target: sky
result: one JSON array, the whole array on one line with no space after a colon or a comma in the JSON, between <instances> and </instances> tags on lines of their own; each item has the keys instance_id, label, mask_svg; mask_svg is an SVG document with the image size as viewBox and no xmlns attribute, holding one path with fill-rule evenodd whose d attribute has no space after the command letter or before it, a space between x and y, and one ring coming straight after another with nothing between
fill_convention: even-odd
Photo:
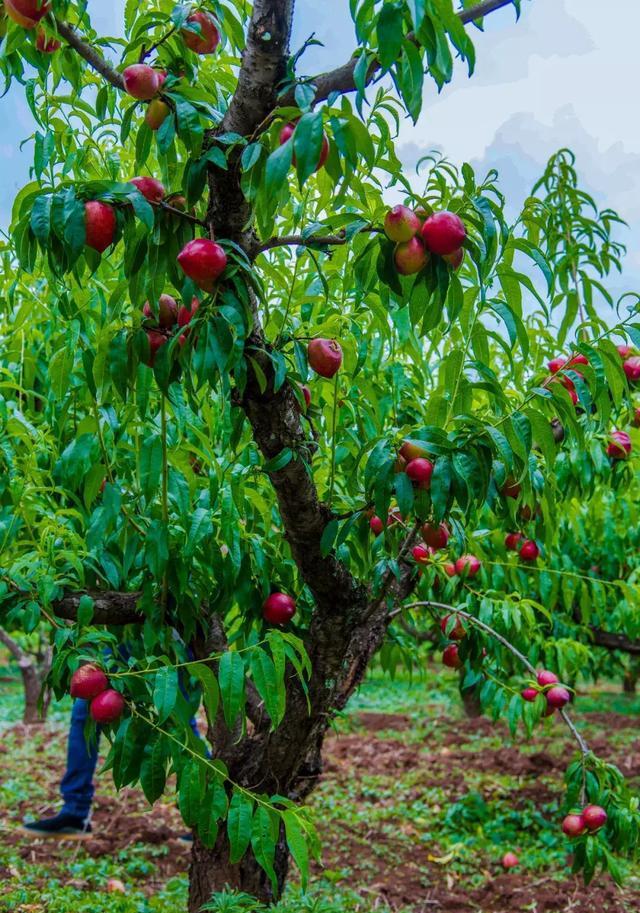
<instances>
[{"instance_id":1,"label":"sky","mask_svg":"<svg viewBox=\"0 0 640 913\"><path fill-rule=\"evenodd\" d=\"M568 145L577 155L577 166L584 186L602 207L614 207L630 225L620 233L629 249L624 274L608 286L617 293L640 288L640 124L631 91L637 80L636 36L640 31L640 3L636 0L613 0L604 7L600 0L523 0L521 20L516 24L512 7L492 13L485 21L485 34L472 29L478 58L475 75L469 80L464 66L459 67L452 83L439 96L433 83L426 81L424 110L417 126L407 120L400 129L399 153L410 176L419 158L435 148L456 164L468 161L481 173L494 167L500 172L500 186L509 199L511 212L515 213L554 150ZM297 0L292 48L297 49L312 32L325 46L311 48L304 56L304 72L311 73L329 69L346 61L356 46L346 0ZM13 196L27 180L32 148L19 146L33 131L32 119L17 85L0 102L0 156L5 177L0 186L0 225L7 225ZM118 34L125 0L89 0L88 6L95 28L103 34Z\"/></svg>"}]
</instances>

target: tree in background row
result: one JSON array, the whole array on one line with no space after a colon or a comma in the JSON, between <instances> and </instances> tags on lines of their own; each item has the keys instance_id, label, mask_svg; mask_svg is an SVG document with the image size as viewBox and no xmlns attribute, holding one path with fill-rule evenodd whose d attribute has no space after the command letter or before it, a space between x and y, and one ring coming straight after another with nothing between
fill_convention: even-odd
<instances>
[{"instance_id":1,"label":"tree in background row","mask_svg":"<svg viewBox=\"0 0 640 913\"><path fill-rule=\"evenodd\" d=\"M180 810L194 832L189 909L196 911L227 883L269 902L282 892L292 855L305 880L319 844L305 800L321 776L323 738L377 656L390 673L407 654L413 632L431 631L484 710L531 735L546 716L561 717L575 737L579 755L568 771L565 828L587 881L600 866L620 878L619 857L637 854L640 814L618 771L593 755L566 711L579 673L597 672L597 642L634 653L638 632L635 544L622 535L599 575L586 570L570 550L594 521L609 529L617 512L635 513L633 384L640 379L637 295L613 302L605 284L625 251L614 235L619 219L580 190L571 152L559 151L513 224L506 220L498 178L429 157L409 176L395 153L394 137L400 118L421 114L425 76L441 87L451 80L456 56L473 72L475 55L470 29L510 0L455 4L450 0L355 0L350 5L359 49L341 68L318 75L305 74L306 45L291 53L294 0L125 3L124 40L97 36L83 2L4 0L1 69L10 91L22 90L36 122L31 180L15 198L9 242L3 248L2 561L0 621L11 629L50 625L54 656L49 682L54 691L92 698L92 719L106 727L111 746L106 763L118 787L139 782L152 804L175 772ZM192 707L179 687L180 675L207 711L210 756L188 726ZM389 210L388 190L404 201Z\"/></svg>"}]
</instances>

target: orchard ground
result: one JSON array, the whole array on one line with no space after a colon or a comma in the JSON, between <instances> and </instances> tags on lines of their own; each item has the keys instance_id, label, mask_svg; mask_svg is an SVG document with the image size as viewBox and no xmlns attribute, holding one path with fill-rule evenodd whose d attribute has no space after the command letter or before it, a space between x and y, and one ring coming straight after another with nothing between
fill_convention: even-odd
<instances>
[{"instance_id":1,"label":"orchard ground","mask_svg":"<svg viewBox=\"0 0 640 913\"><path fill-rule=\"evenodd\" d=\"M546 722L531 743L511 739L504 724L464 717L454 674L430 664L422 678L390 681L374 670L329 739L325 775L312 800L320 824L324 869L316 868L307 896L292 882L277 913L330 913L388 911L409 913L627 913L640 909L640 870L627 867L625 889L617 889L609 877L598 876L588 889L567 870L569 844L560 831L563 773L575 750L566 729L556 722ZM140 791L129 788L117 795L107 774L99 778L94 821L95 835L89 842L57 844L25 840L17 829L22 819L54 808L64 757L68 703L56 704L47 727L27 733L19 723L22 698L16 669L0 665L0 912L17 913L173 913L186 908L189 847L177 838L185 830L168 794L151 811ZM634 789L640 787L640 697L623 696L619 683L602 682L579 691L575 716L597 754L618 765ZM500 859L510 849L517 853L522 864L508 873L501 870ZM119 878L126 886L127 894L106 893L108 878ZM227 908L233 913L244 913L263 908L240 904Z\"/></svg>"}]
</instances>

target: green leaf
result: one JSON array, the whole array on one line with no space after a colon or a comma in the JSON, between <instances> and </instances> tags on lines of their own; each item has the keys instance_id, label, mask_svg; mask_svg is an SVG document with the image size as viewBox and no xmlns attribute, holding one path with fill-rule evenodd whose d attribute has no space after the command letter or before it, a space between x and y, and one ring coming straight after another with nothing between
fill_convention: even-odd
<instances>
[{"instance_id":1,"label":"green leaf","mask_svg":"<svg viewBox=\"0 0 640 913\"><path fill-rule=\"evenodd\" d=\"M198 679L202 686L204 704L209 722L214 725L217 715L220 697L220 692L217 680L211 668L202 663L198 663L188 667L190 674Z\"/></svg>"},{"instance_id":2,"label":"green leaf","mask_svg":"<svg viewBox=\"0 0 640 913\"><path fill-rule=\"evenodd\" d=\"M166 748L163 736L159 736L146 753L140 769L140 783L149 804L153 805L163 793L166 785Z\"/></svg>"},{"instance_id":3,"label":"green leaf","mask_svg":"<svg viewBox=\"0 0 640 913\"><path fill-rule=\"evenodd\" d=\"M309 874L309 850L305 831L301 825L298 815L295 809L287 809L282 813L282 817L285 827L287 845L294 861L300 872L303 890L306 890Z\"/></svg>"},{"instance_id":4,"label":"green leaf","mask_svg":"<svg viewBox=\"0 0 640 913\"><path fill-rule=\"evenodd\" d=\"M202 806L202 802L206 787L205 767L203 761L195 758L187 760L181 772L179 782L179 808L185 823L188 827L195 827L198 821Z\"/></svg>"},{"instance_id":5,"label":"green leaf","mask_svg":"<svg viewBox=\"0 0 640 913\"><path fill-rule=\"evenodd\" d=\"M264 191L268 198L277 197L282 187L286 183L288 173L292 162L293 148L293 142L290 140L270 154L266 162Z\"/></svg>"},{"instance_id":6,"label":"green leaf","mask_svg":"<svg viewBox=\"0 0 640 913\"><path fill-rule=\"evenodd\" d=\"M402 3L385 3L378 17L377 26L378 57L383 71L388 70L391 66L400 56L404 35L404 25Z\"/></svg>"},{"instance_id":7,"label":"green leaf","mask_svg":"<svg viewBox=\"0 0 640 913\"><path fill-rule=\"evenodd\" d=\"M257 690L264 703L272 723L272 728L274 729L281 723L285 710L285 692L283 682L278 680L274 663L270 656L262 648L256 648L252 651L250 662L252 677Z\"/></svg>"},{"instance_id":8,"label":"green leaf","mask_svg":"<svg viewBox=\"0 0 640 913\"><path fill-rule=\"evenodd\" d=\"M140 453L139 466L141 488L145 497L151 498L158 489L161 481L163 456L162 439L159 434L152 434L143 441Z\"/></svg>"},{"instance_id":9,"label":"green leaf","mask_svg":"<svg viewBox=\"0 0 640 913\"><path fill-rule=\"evenodd\" d=\"M163 667L156 673L153 697L153 701L158 713L158 721L161 725L170 715L175 707L178 693L178 673L176 669L167 667Z\"/></svg>"},{"instance_id":10,"label":"green leaf","mask_svg":"<svg viewBox=\"0 0 640 913\"><path fill-rule=\"evenodd\" d=\"M271 881L274 891L277 891L277 879L274 868L275 853L279 829L279 815L262 805L258 805L253 818L251 836L251 846L256 859Z\"/></svg>"},{"instance_id":11,"label":"green leaf","mask_svg":"<svg viewBox=\"0 0 640 913\"><path fill-rule=\"evenodd\" d=\"M245 669L242 657L235 651L226 651L220 661L218 675L224 715L227 725L232 728L245 704Z\"/></svg>"},{"instance_id":12,"label":"green leaf","mask_svg":"<svg viewBox=\"0 0 640 913\"><path fill-rule=\"evenodd\" d=\"M250 843L252 834L253 802L246 794L234 789L227 818L227 830L230 847L230 864L236 864L242 859Z\"/></svg>"}]
</instances>

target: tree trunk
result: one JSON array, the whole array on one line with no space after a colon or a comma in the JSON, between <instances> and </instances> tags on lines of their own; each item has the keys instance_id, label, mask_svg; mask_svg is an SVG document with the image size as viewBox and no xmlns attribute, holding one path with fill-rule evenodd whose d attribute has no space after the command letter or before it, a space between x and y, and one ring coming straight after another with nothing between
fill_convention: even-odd
<instances>
[{"instance_id":1,"label":"tree trunk","mask_svg":"<svg viewBox=\"0 0 640 913\"><path fill-rule=\"evenodd\" d=\"M464 689L460 688L460 692L465 713L468 718L473 719L481 717L483 713L479 695L479 686L474 686Z\"/></svg>"},{"instance_id":2,"label":"tree trunk","mask_svg":"<svg viewBox=\"0 0 640 913\"><path fill-rule=\"evenodd\" d=\"M24 701L23 724L28 725L42 725L46 720L50 697L48 693L44 694L40 704L40 698L44 682L50 670L53 656L53 649L49 646L43 651L38 651L37 656L26 653L18 643L7 632L0 628L0 641L9 651L16 661L21 673L24 691Z\"/></svg>"},{"instance_id":3,"label":"tree trunk","mask_svg":"<svg viewBox=\"0 0 640 913\"><path fill-rule=\"evenodd\" d=\"M638 674L637 670L630 670L632 669L626 671L623 680L623 692L626 694L635 695L638 678Z\"/></svg>"},{"instance_id":4,"label":"tree trunk","mask_svg":"<svg viewBox=\"0 0 640 913\"><path fill-rule=\"evenodd\" d=\"M44 679L48 673L48 668L43 670L38 667L33 659L24 664L19 664L23 682L25 700L24 704L23 721L24 725L43 725L46 721L51 696L47 692L41 696Z\"/></svg>"},{"instance_id":5,"label":"tree trunk","mask_svg":"<svg viewBox=\"0 0 640 913\"><path fill-rule=\"evenodd\" d=\"M225 831L221 830L215 847L211 849L205 848L196 837L193 848L189 872L189 913L198 913L203 905L210 900L213 893L221 891L226 887L247 893L264 903L270 904L277 900L283 890L289 868L289 856L285 841L281 839L277 845L274 866L278 882L275 894L268 878L249 849L239 864L229 863L229 846Z\"/></svg>"}]
</instances>

